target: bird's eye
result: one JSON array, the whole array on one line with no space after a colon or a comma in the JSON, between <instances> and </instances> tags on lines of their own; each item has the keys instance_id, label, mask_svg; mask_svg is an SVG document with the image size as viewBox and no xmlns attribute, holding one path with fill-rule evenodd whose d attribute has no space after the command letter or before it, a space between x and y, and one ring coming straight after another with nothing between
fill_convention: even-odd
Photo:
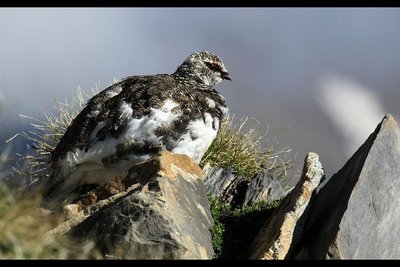
<instances>
[{"instance_id":1,"label":"bird's eye","mask_svg":"<svg viewBox=\"0 0 400 267\"><path fill-rule=\"evenodd\" d=\"M209 68L214 71L221 71L221 68L217 63L205 62L208 68Z\"/></svg>"}]
</instances>

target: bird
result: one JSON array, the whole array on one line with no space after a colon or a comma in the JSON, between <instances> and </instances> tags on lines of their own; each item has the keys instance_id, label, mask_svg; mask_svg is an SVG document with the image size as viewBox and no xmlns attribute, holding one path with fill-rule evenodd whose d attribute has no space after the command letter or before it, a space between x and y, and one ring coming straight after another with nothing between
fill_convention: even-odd
<instances>
[{"instance_id":1,"label":"bird","mask_svg":"<svg viewBox=\"0 0 400 267\"><path fill-rule=\"evenodd\" d=\"M81 185L89 184L102 185L121 174L133 166L150 158L165 150L178 154L184 154L192 158L198 164L220 130L221 123L229 111L224 97L213 88L224 80L232 80L220 56L207 51L191 53L172 74L139 75L126 77L103 90L87 101L83 109L73 120L51 153L49 162L50 170L46 178L39 182L43 197L46 203L66 203L69 194Z\"/></svg>"}]
</instances>

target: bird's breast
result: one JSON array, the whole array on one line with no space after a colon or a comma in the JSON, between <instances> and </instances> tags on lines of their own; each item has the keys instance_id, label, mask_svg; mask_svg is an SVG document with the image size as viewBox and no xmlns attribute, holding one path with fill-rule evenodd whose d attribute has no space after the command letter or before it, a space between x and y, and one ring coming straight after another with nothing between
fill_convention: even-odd
<instances>
[{"instance_id":1,"label":"bird's breast","mask_svg":"<svg viewBox=\"0 0 400 267\"><path fill-rule=\"evenodd\" d=\"M204 117L197 119L189 121L189 122L184 132L182 132L174 147L170 152L180 154L185 154L189 156L193 159L198 163L200 163L201 159L215 138L217 134L219 128L220 122L218 117L212 117L210 113L204 113Z\"/></svg>"}]
</instances>

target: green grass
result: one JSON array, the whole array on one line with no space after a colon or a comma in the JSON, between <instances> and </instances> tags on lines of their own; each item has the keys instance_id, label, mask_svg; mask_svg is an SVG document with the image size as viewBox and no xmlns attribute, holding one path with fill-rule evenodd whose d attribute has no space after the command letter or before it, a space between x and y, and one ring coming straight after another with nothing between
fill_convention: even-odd
<instances>
[{"instance_id":1,"label":"green grass","mask_svg":"<svg viewBox=\"0 0 400 267\"><path fill-rule=\"evenodd\" d=\"M213 246L215 254L215 258L219 257L223 248L223 244L224 242L223 237L225 233L225 225L221 222L222 218L229 214L231 209L230 205L223 203L222 203L216 198L209 195L208 198L209 198L210 206L211 213L214 220L214 225L211 231Z\"/></svg>"},{"instance_id":2,"label":"green grass","mask_svg":"<svg viewBox=\"0 0 400 267\"><path fill-rule=\"evenodd\" d=\"M263 201L259 201L255 202L250 205L237 208L232 208L229 204L221 203L217 198L209 196L210 206L211 212L214 219L214 225L211 230L214 252L215 252L214 259L244 259L249 258L247 254L252 242L267 219L272 213L274 209L280 205L281 201L275 201L271 202Z\"/></svg>"}]
</instances>

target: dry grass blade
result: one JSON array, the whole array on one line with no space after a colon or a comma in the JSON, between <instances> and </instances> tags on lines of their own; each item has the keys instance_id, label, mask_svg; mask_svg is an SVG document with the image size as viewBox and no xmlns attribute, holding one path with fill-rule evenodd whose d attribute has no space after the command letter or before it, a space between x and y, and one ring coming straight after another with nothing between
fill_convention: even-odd
<instances>
[{"instance_id":1,"label":"dry grass blade","mask_svg":"<svg viewBox=\"0 0 400 267\"><path fill-rule=\"evenodd\" d=\"M29 124L34 128L30 131L17 134L30 141L30 148L35 149L34 153L30 153L19 158L19 160L24 167L13 170L22 175L28 177L30 181L32 181L46 174L48 167L48 156L58 143L61 138L72 121L83 108L87 100L90 96L78 88L70 101L64 99L64 102L56 101L54 106L55 114L54 113L43 111L46 120L41 120L25 115L19 115L22 117L33 121ZM93 90L93 94L97 93Z\"/></svg>"},{"instance_id":2,"label":"dry grass blade","mask_svg":"<svg viewBox=\"0 0 400 267\"><path fill-rule=\"evenodd\" d=\"M256 131L257 126L245 127L248 122L248 118L238 120L233 117L228 117L223 121L219 132L212 144L205 154L201 162L202 167L207 162L212 166L216 166L224 168L232 167L238 174L250 179L263 169L267 169L272 174L279 178L287 174L286 170L292 166L289 157L290 149L285 149L278 151L272 146L265 148L263 143L263 139L266 135L261 135Z\"/></svg>"},{"instance_id":3,"label":"dry grass blade","mask_svg":"<svg viewBox=\"0 0 400 267\"><path fill-rule=\"evenodd\" d=\"M45 233L54 226L51 221L45 218L39 211L39 199L17 199L4 186L0 186L0 259L86 259L91 258L100 259L101 255L94 247L94 243L89 243L86 247L82 249L82 245L64 236L54 235L46 237Z\"/></svg>"}]
</instances>

